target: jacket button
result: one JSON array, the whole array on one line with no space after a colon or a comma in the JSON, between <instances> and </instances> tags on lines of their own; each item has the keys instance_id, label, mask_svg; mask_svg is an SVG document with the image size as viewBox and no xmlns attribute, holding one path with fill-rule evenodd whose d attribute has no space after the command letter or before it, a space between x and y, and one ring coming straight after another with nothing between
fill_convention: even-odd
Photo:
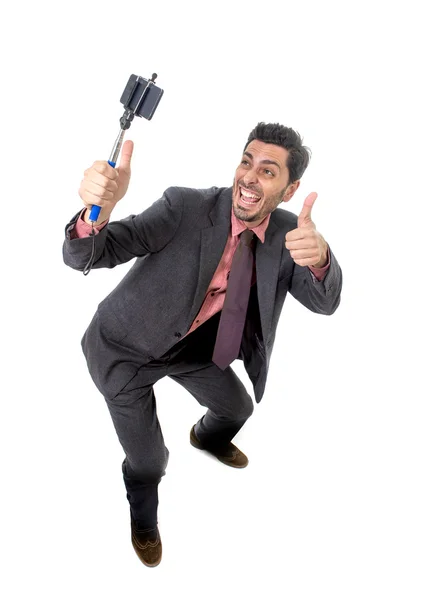
<instances>
[{"instance_id":1,"label":"jacket button","mask_svg":"<svg viewBox=\"0 0 424 600\"><path fill-rule=\"evenodd\" d=\"M181 338L181 333L180 332L176 332L174 335L176 336L174 337Z\"/></svg>"}]
</instances>

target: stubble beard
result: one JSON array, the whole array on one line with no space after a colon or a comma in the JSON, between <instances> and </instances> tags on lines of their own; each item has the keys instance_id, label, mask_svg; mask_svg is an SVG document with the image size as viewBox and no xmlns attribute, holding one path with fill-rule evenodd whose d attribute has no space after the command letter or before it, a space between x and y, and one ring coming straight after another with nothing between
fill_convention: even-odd
<instances>
[{"instance_id":1,"label":"stubble beard","mask_svg":"<svg viewBox=\"0 0 424 600\"><path fill-rule=\"evenodd\" d=\"M239 220L247 222L253 222L262 219L262 220L278 206L282 201L285 193L288 187L288 185L280 192L270 197L266 200L266 204L263 204L261 209L257 213L249 214L247 209L239 208L234 201L234 197L236 192L239 188L239 184L233 186L233 208L234 214ZM270 210L266 210L267 205L269 207L274 207ZM260 202L264 202L262 198ZM263 210L265 214L261 214Z\"/></svg>"}]
</instances>

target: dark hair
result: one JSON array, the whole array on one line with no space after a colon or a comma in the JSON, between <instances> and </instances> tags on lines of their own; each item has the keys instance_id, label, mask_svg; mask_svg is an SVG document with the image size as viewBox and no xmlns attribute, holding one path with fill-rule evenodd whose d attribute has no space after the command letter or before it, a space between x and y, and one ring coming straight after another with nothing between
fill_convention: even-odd
<instances>
[{"instance_id":1,"label":"dark hair","mask_svg":"<svg viewBox=\"0 0 424 600\"><path fill-rule=\"evenodd\" d=\"M249 143L256 139L263 142L278 145L286 149L289 154L286 165L289 171L289 184L301 178L309 163L311 152L309 148L302 145L303 140L296 131L288 127L278 124L260 122L256 126L250 133L244 149L245 150Z\"/></svg>"}]
</instances>

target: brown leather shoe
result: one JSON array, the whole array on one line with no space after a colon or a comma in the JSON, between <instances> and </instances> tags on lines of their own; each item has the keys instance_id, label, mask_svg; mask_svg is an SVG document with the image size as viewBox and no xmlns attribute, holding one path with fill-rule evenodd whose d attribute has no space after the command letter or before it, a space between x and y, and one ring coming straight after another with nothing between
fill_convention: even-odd
<instances>
[{"instance_id":1,"label":"brown leather shoe","mask_svg":"<svg viewBox=\"0 0 424 600\"><path fill-rule=\"evenodd\" d=\"M131 534L132 544L137 555L144 564L149 567L155 567L161 562L162 554L162 545L158 527L157 529L143 532L141 531L137 531L136 524L131 518Z\"/></svg>"},{"instance_id":2,"label":"brown leather shoe","mask_svg":"<svg viewBox=\"0 0 424 600\"><path fill-rule=\"evenodd\" d=\"M194 425L190 432L190 442L195 448L208 451L220 461L229 466L236 468L245 468L248 464L248 459L246 455L242 452L233 444L229 442L228 449L223 453L218 454L202 446L194 431Z\"/></svg>"}]
</instances>

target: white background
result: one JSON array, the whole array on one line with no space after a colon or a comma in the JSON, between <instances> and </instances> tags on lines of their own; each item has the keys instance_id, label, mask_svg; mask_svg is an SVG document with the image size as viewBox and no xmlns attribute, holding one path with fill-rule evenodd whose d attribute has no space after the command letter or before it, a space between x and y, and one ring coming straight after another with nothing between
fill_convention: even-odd
<instances>
[{"instance_id":1,"label":"white background","mask_svg":"<svg viewBox=\"0 0 424 600\"><path fill-rule=\"evenodd\" d=\"M209 599L282 598L287 600L422 599L424 548L422 337L423 142L422 39L417 2L245 2L155 2L151 9L146 2L18 2L3 12L1 22L2 66L2 307L1 526L3 598L161 598ZM84 171L96 159L107 159L119 128L120 96L131 72L148 78L154 70L165 93L153 121L135 120L127 138L135 140L132 185L113 215L118 219L147 208L170 185L201 187L230 185L246 138L258 121L281 122L298 130L312 151L312 161L288 209L298 213L308 192L319 193L312 214L318 229L329 242L344 272L342 304L331 318L313 314L289 297L280 320L265 396L235 441L251 459L247 470L232 470L189 446L189 429L204 411L191 396L171 380L156 385L159 417L170 454L167 473L160 486L160 522L164 560L155 570L141 565L131 546L128 507L120 470L123 455L105 404L89 376L79 342L99 302L119 282L131 264L83 275L64 266L61 250L65 225L82 205L77 192ZM252 392L240 362L235 369Z\"/></svg>"}]
</instances>

